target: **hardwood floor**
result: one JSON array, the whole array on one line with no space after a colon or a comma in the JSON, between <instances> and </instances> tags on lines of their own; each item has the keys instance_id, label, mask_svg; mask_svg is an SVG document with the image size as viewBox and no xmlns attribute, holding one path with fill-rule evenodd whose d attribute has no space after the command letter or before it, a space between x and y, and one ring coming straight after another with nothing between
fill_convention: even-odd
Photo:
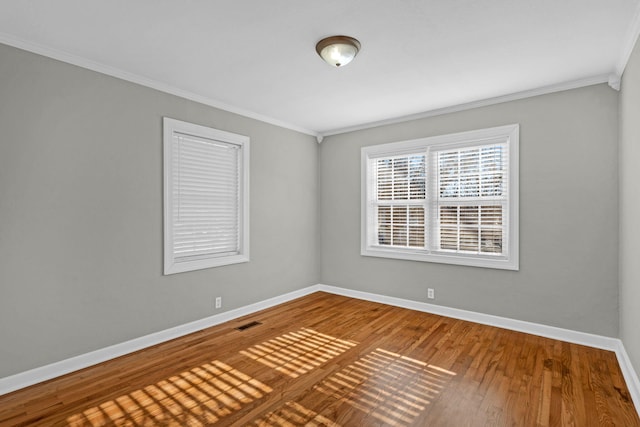
<instances>
[{"instance_id":1,"label":"hardwood floor","mask_svg":"<svg viewBox=\"0 0 640 427\"><path fill-rule=\"evenodd\" d=\"M323 293L316 293L264 311L0 397L0 426L201 426L399 426L640 426L640 421L632 403L614 353L545 338L404 309ZM250 322L260 323L243 330L235 329Z\"/></svg>"}]
</instances>

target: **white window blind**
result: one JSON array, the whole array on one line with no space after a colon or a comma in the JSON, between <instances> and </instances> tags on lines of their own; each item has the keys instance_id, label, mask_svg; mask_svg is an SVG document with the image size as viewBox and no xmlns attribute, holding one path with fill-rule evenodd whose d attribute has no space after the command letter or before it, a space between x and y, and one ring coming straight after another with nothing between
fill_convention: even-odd
<instances>
[{"instance_id":1,"label":"white window blind","mask_svg":"<svg viewBox=\"0 0 640 427\"><path fill-rule=\"evenodd\" d=\"M425 154L415 154L384 158L374 160L374 164L376 181L376 196L373 202L377 217L378 231L377 236L379 245L399 247L424 247L425 225Z\"/></svg>"},{"instance_id":2,"label":"white window blind","mask_svg":"<svg viewBox=\"0 0 640 427\"><path fill-rule=\"evenodd\" d=\"M248 154L248 139L245 137L170 119L165 119L165 274L248 261L248 229L246 219L248 202L246 173Z\"/></svg>"},{"instance_id":3,"label":"white window blind","mask_svg":"<svg viewBox=\"0 0 640 427\"><path fill-rule=\"evenodd\" d=\"M518 125L502 127L362 148L363 183L362 218L362 255L510 269L518 269L518 214L517 175Z\"/></svg>"},{"instance_id":4,"label":"white window blind","mask_svg":"<svg viewBox=\"0 0 640 427\"><path fill-rule=\"evenodd\" d=\"M507 234L508 186L508 148L506 143L494 143L475 147L437 151L433 153L437 177L437 194L435 198L435 210L437 225L437 236L436 249L460 253L506 255L509 246L502 244Z\"/></svg>"},{"instance_id":5,"label":"white window blind","mask_svg":"<svg viewBox=\"0 0 640 427\"><path fill-rule=\"evenodd\" d=\"M174 236L173 255L178 262L212 256L237 255L240 249L239 210L239 146L219 141L206 139L178 133L174 133L173 150L173 168L175 176L172 187Z\"/></svg>"}]
</instances>

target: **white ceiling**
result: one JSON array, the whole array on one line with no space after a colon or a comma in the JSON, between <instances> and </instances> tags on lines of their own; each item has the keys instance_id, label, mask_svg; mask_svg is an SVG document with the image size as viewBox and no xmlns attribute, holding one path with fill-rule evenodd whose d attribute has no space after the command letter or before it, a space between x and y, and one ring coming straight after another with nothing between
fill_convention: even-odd
<instances>
[{"instance_id":1,"label":"white ceiling","mask_svg":"<svg viewBox=\"0 0 640 427\"><path fill-rule=\"evenodd\" d=\"M327 134L459 105L547 87L560 87L604 81L621 73L637 33L638 0L180 0L0 0L0 41L227 109L314 135ZM314 51L317 40L337 34L351 35L362 42L362 51L350 65L336 69L324 64Z\"/></svg>"}]
</instances>

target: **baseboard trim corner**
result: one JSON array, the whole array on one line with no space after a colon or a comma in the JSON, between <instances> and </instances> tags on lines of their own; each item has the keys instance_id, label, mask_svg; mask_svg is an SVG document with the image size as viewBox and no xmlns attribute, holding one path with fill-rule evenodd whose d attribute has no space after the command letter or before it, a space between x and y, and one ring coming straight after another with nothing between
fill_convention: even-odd
<instances>
[{"instance_id":1,"label":"baseboard trim corner","mask_svg":"<svg viewBox=\"0 0 640 427\"><path fill-rule=\"evenodd\" d=\"M640 378L634 369L630 359L622 341L618 339L618 345L615 351L620 367L632 400L636 408L636 410L640 415Z\"/></svg>"}]
</instances>

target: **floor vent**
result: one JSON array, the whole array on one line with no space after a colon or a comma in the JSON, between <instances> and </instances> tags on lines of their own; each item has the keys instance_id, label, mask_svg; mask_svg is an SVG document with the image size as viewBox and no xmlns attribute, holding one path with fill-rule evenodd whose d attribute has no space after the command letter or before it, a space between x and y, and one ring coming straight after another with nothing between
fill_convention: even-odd
<instances>
[{"instance_id":1,"label":"floor vent","mask_svg":"<svg viewBox=\"0 0 640 427\"><path fill-rule=\"evenodd\" d=\"M238 327L236 329L240 331L243 331L252 327L256 326L261 325L261 323L256 321L254 321Z\"/></svg>"}]
</instances>

